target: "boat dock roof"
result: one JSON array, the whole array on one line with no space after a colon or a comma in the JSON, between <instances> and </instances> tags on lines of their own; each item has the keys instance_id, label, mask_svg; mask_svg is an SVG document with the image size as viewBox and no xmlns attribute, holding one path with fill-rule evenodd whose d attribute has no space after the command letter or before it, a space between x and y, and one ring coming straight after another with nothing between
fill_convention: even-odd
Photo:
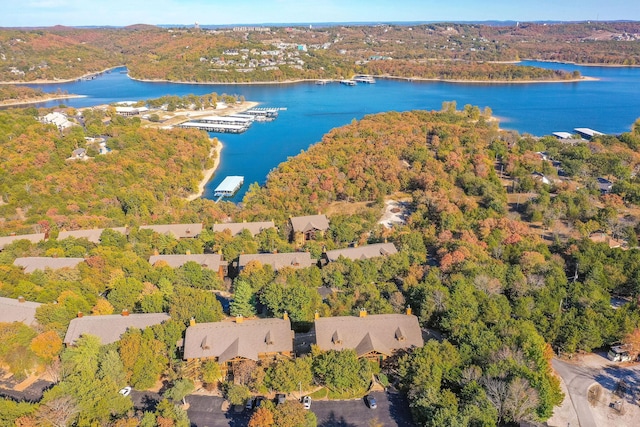
<instances>
[{"instance_id":1,"label":"boat dock roof","mask_svg":"<svg viewBox=\"0 0 640 427\"><path fill-rule=\"evenodd\" d=\"M575 128L574 131L575 131L579 134L586 137L591 138L595 136L600 136L605 134L589 128Z\"/></svg>"},{"instance_id":2,"label":"boat dock roof","mask_svg":"<svg viewBox=\"0 0 640 427\"><path fill-rule=\"evenodd\" d=\"M227 176L218 186L214 191L214 196L231 196L243 185L244 181L244 176Z\"/></svg>"},{"instance_id":3,"label":"boat dock roof","mask_svg":"<svg viewBox=\"0 0 640 427\"><path fill-rule=\"evenodd\" d=\"M252 121L250 118L245 118L230 116L206 116L198 119L198 122L205 123L227 124L250 125Z\"/></svg>"}]
</instances>

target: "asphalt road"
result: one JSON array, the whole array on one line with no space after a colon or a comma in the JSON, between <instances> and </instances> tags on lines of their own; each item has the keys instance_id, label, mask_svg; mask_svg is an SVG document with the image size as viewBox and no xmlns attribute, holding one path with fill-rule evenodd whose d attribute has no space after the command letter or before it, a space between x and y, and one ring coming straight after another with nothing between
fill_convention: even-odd
<instances>
[{"instance_id":1,"label":"asphalt road","mask_svg":"<svg viewBox=\"0 0 640 427\"><path fill-rule=\"evenodd\" d=\"M588 401L588 390L590 386L596 382L597 370L592 368L578 366L564 362L558 359L553 359L552 364L554 368L562 378L566 385L573 405L576 411L581 427L598 427L591 412L590 405Z\"/></svg>"},{"instance_id":2,"label":"asphalt road","mask_svg":"<svg viewBox=\"0 0 640 427\"><path fill-rule=\"evenodd\" d=\"M407 401L402 395L395 393L376 392L371 394L376 398L378 405L377 409L369 409L362 399L345 401L312 401L311 410L316 414L318 421L318 427L370 427L370 421L375 419L386 427L414 427L411 418ZM188 412L192 427L243 427L248 424L252 411L244 409L238 413L231 409L225 413L221 410L224 400L219 397L189 395L186 400L190 405Z\"/></svg>"}]
</instances>

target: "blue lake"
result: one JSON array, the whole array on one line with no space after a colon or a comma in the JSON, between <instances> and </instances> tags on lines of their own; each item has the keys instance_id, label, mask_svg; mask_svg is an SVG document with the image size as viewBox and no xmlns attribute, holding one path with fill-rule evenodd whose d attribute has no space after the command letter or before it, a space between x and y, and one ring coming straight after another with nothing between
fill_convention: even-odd
<instances>
[{"instance_id":1,"label":"blue lake","mask_svg":"<svg viewBox=\"0 0 640 427\"><path fill-rule=\"evenodd\" d=\"M571 131L577 127L589 127L605 133L622 133L630 130L633 123L640 115L640 68L615 67L582 67L569 64L526 62L522 64L570 71L578 70L585 76L593 77L599 80L572 83L490 84L401 81L378 79L375 85L361 84L349 87L335 83L322 86L312 83L260 85L202 85L140 82L129 79L119 68L92 80L61 84L31 85L47 91L61 90L87 97L61 101L67 106L84 107L127 100L146 100L168 95L204 94L213 92L242 95L248 100L258 102L263 106L288 108L275 121L255 124L243 135L215 134L224 144L220 165L214 177L207 186L204 197L212 198L214 188L228 175L245 175L245 184L232 200L240 201L251 182L264 184L268 172L282 162L319 141L330 129L341 126L366 115L385 111L440 110L443 101L456 101L459 109L466 104L490 107L499 119L502 128L535 135L546 135L556 131ZM58 105L60 100L41 105L49 107Z\"/></svg>"}]
</instances>

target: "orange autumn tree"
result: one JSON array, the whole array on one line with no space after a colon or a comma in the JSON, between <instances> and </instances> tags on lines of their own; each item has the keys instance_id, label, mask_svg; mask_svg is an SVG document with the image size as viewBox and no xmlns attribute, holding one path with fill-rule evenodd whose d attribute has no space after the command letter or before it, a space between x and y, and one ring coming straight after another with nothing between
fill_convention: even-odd
<instances>
[{"instance_id":1,"label":"orange autumn tree","mask_svg":"<svg viewBox=\"0 0 640 427\"><path fill-rule=\"evenodd\" d=\"M51 330L43 333L35 337L31 342L30 348L37 356L46 362L50 362L57 357L62 349L62 341L56 332Z\"/></svg>"}]
</instances>

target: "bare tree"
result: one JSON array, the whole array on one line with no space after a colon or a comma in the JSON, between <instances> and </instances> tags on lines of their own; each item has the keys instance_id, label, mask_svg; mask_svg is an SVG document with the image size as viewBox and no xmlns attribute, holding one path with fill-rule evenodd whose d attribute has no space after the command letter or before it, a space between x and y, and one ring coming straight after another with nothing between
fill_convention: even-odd
<instances>
[{"instance_id":1,"label":"bare tree","mask_svg":"<svg viewBox=\"0 0 640 427\"><path fill-rule=\"evenodd\" d=\"M41 424L49 424L55 427L66 427L71 424L80 411L76 402L71 396L63 395L63 396L56 398L41 405L35 415L37 421Z\"/></svg>"},{"instance_id":2,"label":"bare tree","mask_svg":"<svg viewBox=\"0 0 640 427\"><path fill-rule=\"evenodd\" d=\"M497 410L498 414L498 421L502 422L506 414L505 404L507 400L508 390L508 385L505 379L499 378L492 378L486 377L481 381L487 393L487 397Z\"/></svg>"},{"instance_id":3,"label":"bare tree","mask_svg":"<svg viewBox=\"0 0 640 427\"><path fill-rule=\"evenodd\" d=\"M539 403L539 399L537 391L532 387L526 379L517 376L509 385L508 388L507 398L505 402L505 409L511 420L516 422L529 421L533 419L535 415L535 410Z\"/></svg>"},{"instance_id":4,"label":"bare tree","mask_svg":"<svg viewBox=\"0 0 640 427\"><path fill-rule=\"evenodd\" d=\"M257 363L252 360L244 360L234 364L233 369L234 382L238 384L248 385L252 377L253 372L257 367Z\"/></svg>"}]
</instances>

